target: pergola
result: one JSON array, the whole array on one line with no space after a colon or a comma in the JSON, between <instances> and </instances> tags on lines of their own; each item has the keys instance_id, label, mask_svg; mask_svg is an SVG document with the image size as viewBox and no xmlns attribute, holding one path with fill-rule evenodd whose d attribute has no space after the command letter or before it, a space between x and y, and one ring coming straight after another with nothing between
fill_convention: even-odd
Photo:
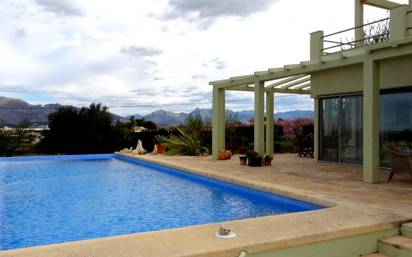
<instances>
[{"instance_id":1,"label":"pergola","mask_svg":"<svg viewBox=\"0 0 412 257\"><path fill-rule=\"evenodd\" d=\"M213 155L217 156L218 151L225 148L225 90L236 91L245 91L254 92L254 109L255 113L254 126L254 150L260 154L273 154L274 142L273 138L274 132L274 93L299 94L310 95L311 75L301 71L306 66L303 63L298 65L291 65L265 71L258 71L253 74L244 76L234 77L224 80L210 82L213 87L213 144ZM265 111L266 113L266 131L265 128Z\"/></svg>"},{"instance_id":2,"label":"pergola","mask_svg":"<svg viewBox=\"0 0 412 257\"><path fill-rule=\"evenodd\" d=\"M274 110L274 93L299 94L308 94L315 98L314 105L314 157L318 161L318 144L319 104L317 91L319 84L315 80L315 74L320 71L358 64L362 66L363 121L363 171L364 181L374 183L378 181L379 159L379 135L380 131L379 118L380 74L379 64L382 60L412 54L412 19L407 18L412 12L409 7L385 0L355 0L355 27L354 27L356 47L348 51L341 51L331 54L326 54L324 46L325 37L322 30L311 33L310 42L310 60L299 63L278 68L272 68L265 71L257 71L249 75L233 77L225 80L213 81L209 83L213 88L213 112L212 145L213 158L217 157L219 150L225 148L225 90L244 91L254 92L254 150L260 154L273 154L274 142L273 138L274 130L273 118ZM390 40L379 44L363 46L363 8L364 4L391 10L390 33ZM408 5L412 7L412 0L410 0ZM266 114L266 130L265 127L265 112Z\"/></svg>"}]
</instances>

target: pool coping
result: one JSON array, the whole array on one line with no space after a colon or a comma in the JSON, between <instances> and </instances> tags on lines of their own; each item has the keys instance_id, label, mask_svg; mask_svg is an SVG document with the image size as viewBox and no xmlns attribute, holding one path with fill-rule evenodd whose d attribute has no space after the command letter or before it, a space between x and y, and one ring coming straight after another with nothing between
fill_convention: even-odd
<instances>
[{"instance_id":1,"label":"pool coping","mask_svg":"<svg viewBox=\"0 0 412 257\"><path fill-rule=\"evenodd\" d=\"M2 251L0 256L53 256L57 257L78 255L83 256L143 256L147 257L156 256L200 256L204 257L215 256L235 256L242 250L252 254L270 251L282 248L368 233L399 227L399 223L409 221L408 217L397 215L390 211L376 208L360 208L316 197L305 195L294 188L280 187L264 183L258 183L250 182L223 175L217 175L179 165L171 164L161 160L149 160L140 156L121 154L127 157L165 166L231 183L238 184L267 192L270 192L305 201L330 207L325 209L295 213L254 218L225 222L191 226L180 228L94 239ZM224 224L230 228L238 234L238 238L231 240L219 240L213 236L220 224Z\"/></svg>"}]
</instances>

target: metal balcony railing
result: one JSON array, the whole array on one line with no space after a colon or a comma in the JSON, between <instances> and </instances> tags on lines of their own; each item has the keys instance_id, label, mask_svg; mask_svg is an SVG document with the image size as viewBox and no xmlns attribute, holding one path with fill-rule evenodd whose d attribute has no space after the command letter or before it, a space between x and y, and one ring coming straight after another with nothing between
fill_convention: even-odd
<instances>
[{"instance_id":1,"label":"metal balcony railing","mask_svg":"<svg viewBox=\"0 0 412 257\"><path fill-rule=\"evenodd\" d=\"M342 51L352 49L358 47L377 43L387 41L390 39L390 18L387 18L367 23L363 25L340 31L323 36L323 43L324 47L322 51L324 55ZM363 31L363 37L359 39L354 39L355 32L360 29ZM410 29L412 30L412 26Z\"/></svg>"}]
</instances>

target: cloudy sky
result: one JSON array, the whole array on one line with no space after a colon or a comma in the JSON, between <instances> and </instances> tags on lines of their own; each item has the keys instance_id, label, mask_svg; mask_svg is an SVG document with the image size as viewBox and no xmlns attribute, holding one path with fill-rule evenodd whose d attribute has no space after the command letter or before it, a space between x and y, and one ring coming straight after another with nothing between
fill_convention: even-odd
<instances>
[{"instance_id":1,"label":"cloudy sky","mask_svg":"<svg viewBox=\"0 0 412 257\"><path fill-rule=\"evenodd\" d=\"M21 98L31 103L58 103L80 106L88 105L92 102L100 102L111 107L111 111L123 115L135 113L144 114L160 108L175 111L190 111L196 107L211 108L211 88L207 82L302 61L309 59L309 32L323 30L327 33L353 27L353 0L253 0L109 0L105 1L87 0L0 0L0 96ZM276 99L276 111L300 109L312 109L312 102L309 97L286 96ZM252 108L252 95L248 93L228 93L228 108L239 110ZM368 7L365 19L370 21L387 16L385 12Z\"/></svg>"}]
</instances>

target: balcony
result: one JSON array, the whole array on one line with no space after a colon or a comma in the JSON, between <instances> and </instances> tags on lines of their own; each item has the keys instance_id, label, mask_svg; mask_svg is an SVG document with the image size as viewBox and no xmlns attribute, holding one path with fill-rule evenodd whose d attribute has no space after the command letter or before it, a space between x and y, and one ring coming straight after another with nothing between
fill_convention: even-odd
<instances>
[{"instance_id":1,"label":"balcony","mask_svg":"<svg viewBox=\"0 0 412 257\"><path fill-rule=\"evenodd\" d=\"M340 31L324 35L324 31L319 31L311 33L311 60L318 60L324 56L341 53L371 45L391 41L395 42L403 39L412 36L412 6L404 5L390 10L390 17L371 22Z\"/></svg>"},{"instance_id":2,"label":"balcony","mask_svg":"<svg viewBox=\"0 0 412 257\"><path fill-rule=\"evenodd\" d=\"M388 41L390 40L390 18L387 18L379 20L373 22L367 23L363 25L348 29L336 32L323 36L323 43L324 47L322 50L323 55L325 55L352 49L357 47L361 47L367 45ZM356 30L361 30L362 36L360 39L355 39Z\"/></svg>"}]
</instances>

